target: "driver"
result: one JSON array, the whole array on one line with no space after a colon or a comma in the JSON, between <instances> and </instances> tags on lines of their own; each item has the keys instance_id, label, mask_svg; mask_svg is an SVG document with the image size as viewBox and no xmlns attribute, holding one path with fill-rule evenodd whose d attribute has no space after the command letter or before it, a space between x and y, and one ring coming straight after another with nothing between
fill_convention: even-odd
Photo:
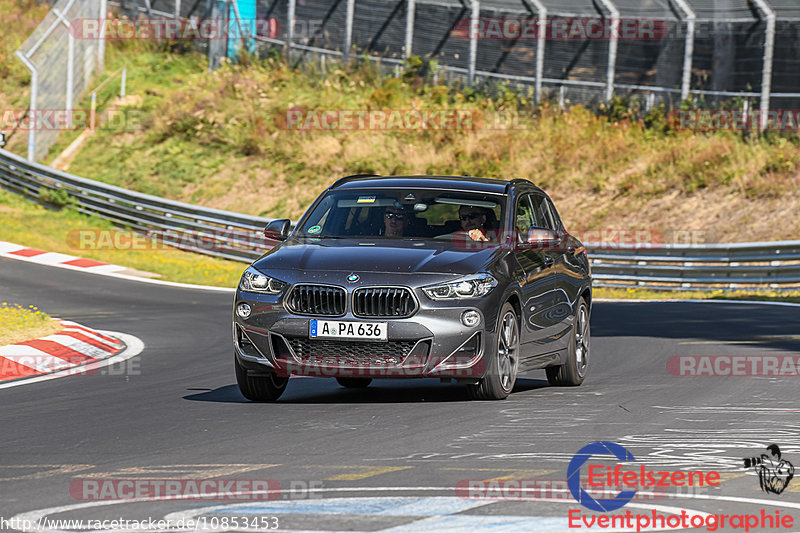
<instances>
[{"instance_id":1,"label":"driver","mask_svg":"<svg viewBox=\"0 0 800 533\"><path fill-rule=\"evenodd\" d=\"M389 237L403 237L406 229L409 223L409 214L401 208L394 205L389 205L384 212L384 222L385 226L383 235Z\"/></svg>"},{"instance_id":2,"label":"driver","mask_svg":"<svg viewBox=\"0 0 800 533\"><path fill-rule=\"evenodd\" d=\"M488 233L487 220L489 220L490 215L487 208L465 205L459 207L459 217L462 229L467 233L472 240L481 242L490 240Z\"/></svg>"}]
</instances>

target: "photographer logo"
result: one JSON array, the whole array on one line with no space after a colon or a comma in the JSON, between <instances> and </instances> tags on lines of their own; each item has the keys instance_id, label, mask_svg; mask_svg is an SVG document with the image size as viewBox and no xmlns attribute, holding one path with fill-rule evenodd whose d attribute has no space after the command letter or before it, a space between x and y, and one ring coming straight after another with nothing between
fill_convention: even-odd
<instances>
[{"instance_id":1,"label":"photographer logo","mask_svg":"<svg viewBox=\"0 0 800 533\"><path fill-rule=\"evenodd\" d=\"M753 468L758 475L761 489L766 493L781 494L788 486L793 477L794 469L793 464L782 458L780 449L778 445L772 444L765 449L769 453L762 454L757 458L755 457L743 459L745 469Z\"/></svg>"}]
</instances>

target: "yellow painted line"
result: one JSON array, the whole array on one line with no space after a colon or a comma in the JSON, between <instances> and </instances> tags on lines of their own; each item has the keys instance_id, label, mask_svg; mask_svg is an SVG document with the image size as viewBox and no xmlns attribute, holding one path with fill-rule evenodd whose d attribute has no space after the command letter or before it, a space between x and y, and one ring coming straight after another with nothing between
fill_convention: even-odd
<instances>
[{"instance_id":1,"label":"yellow painted line","mask_svg":"<svg viewBox=\"0 0 800 533\"><path fill-rule=\"evenodd\" d=\"M13 481L38 479L88 470L94 468L96 465L84 464L75 464L71 465L8 465L0 466L0 473L5 469L17 468L15 469L39 469L38 471L26 474L6 477L0 477L0 482L5 481Z\"/></svg>"},{"instance_id":2,"label":"yellow painted line","mask_svg":"<svg viewBox=\"0 0 800 533\"><path fill-rule=\"evenodd\" d=\"M157 465L122 468L115 471L89 474L83 477L92 478L104 478L153 477L165 479L208 479L245 473L280 466L280 464L189 464L185 465Z\"/></svg>"},{"instance_id":3,"label":"yellow painted line","mask_svg":"<svg viewBox=\"0 0 800 533\"><path fill-rule=\"evenodd\" d=\"M719 473L721 483L725 483L731 480L738 478L747 476L749 474L743 473Z\"/></svg>"},{"instance_id":4,"label":"yellow painted line","mask_svg":"<svg viewBox=\"0 0 800 533\"><path fill-rule=\"evenodd\" d=\"M333 481L347 481L362 480L371 477L387 473L399 471L414 468L413 466L404 466L396 467L392 466L376 467L371 466L341 465L307 465L303 468L326 469L342 469L351 470L349 472L325 478L322 480Z\"/></svg>"},{"instance_id":5,"label":"yellow painted line","mask_svg":"<svg viewBox=\"0 0 800 533\"><path fill-rule=\"evenodd\" d=\"M497 468L468 468L444 467L439 470L462 471L487 472L508 472L508 474L502 476L481 480L484 481L495 481L515 479L529 479L558 472L558 470L532 469L515 469L511 468L507 469Z\"/></svg>"},{"instance_id":6,"label":"yellow painted line","mask_svg":"<svg viewBox=\"0 0 800 533\"><path fill-rule=\"evenodd\" d=\"M775 341L763 340L726 340L722 341L683 341L678 344L685 345L708 345L715 344L719 345L736 344L762 344Z\"/></svg>"},{"instance_id":7,"label":"yellow painted line","mask_svg":"<svg viewBox=\"0 0 800 533\"><path fill-rule=\"evenodd\" d=\"M793 341L800 340L800 335L763 335L750 340L737 340L709 341L685 341L678 343L687 345L696 344L754 344L769 343L779 341Z\"/></svg>"}]
</instances>

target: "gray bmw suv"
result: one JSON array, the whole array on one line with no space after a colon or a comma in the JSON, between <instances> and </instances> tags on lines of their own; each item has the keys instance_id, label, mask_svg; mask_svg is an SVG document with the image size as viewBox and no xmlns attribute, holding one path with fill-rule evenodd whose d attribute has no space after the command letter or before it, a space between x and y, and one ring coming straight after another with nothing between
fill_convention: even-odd
<instances>
[{"instance_id":1,"label":"gray bmw suv","mask_svg":"<svg viewBox=\"0 0 800 533\"><path fill-rule=\"evenodd\" d=\"M583 383L590 360L590 318L592 285L589 262L583 244L567 233L550 198L530 181L518 179L510 181L469 177L355 175L338 180L314 202L291 232L289 220L273 220L265 230L266 237L280 242L245 270L235 296L233 326L236 378L243 396L254 401L278 400L292 375L333 377L344 387L367 387L374 378L436 377L465 384L474 399L504 399L512 392L518 372L544 368L552 385L573 386Z\"/></svg>"}]
</instances>

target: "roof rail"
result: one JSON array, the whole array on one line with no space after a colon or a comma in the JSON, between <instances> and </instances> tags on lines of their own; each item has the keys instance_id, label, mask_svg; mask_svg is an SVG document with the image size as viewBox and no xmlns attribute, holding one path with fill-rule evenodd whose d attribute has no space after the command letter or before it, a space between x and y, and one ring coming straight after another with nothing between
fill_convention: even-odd
<instances>
[{"instance_id":1,"label":"roof rail","mask_svg":"<svg viewBox=\"0 0 800 533\"><path fill-rule=\"evenodd\" d=\"M511 186L517 183L522 183L531 184L533 183L528 180L523 178L516 178L509 180L506 186L506 192L507 194Z\"/></svg>"},{"instance_id":2,"label":"roof rail","mask_svg":"<svg viewBox=\"0 0 800 533\"><path fill-rule=\"evenodd\" d=\"M341 178L334 182L330 187L332 189L344 184L352 180L360 178L369 177L380 177L380 175L374 174L356 174Z\"/></svg>"}]
</instances>

